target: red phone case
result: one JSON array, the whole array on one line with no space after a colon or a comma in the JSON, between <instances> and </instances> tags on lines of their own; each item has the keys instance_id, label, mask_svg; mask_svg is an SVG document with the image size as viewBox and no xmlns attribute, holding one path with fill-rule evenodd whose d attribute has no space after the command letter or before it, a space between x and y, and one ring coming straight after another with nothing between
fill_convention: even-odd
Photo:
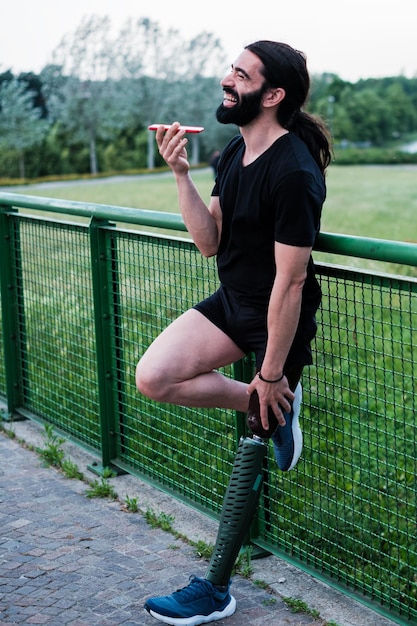
<instances>
[{"instance_id":1,"label":"red phone case","mask_svg":"<svg viewBox=\"0 0 417 626\"><path fill-rule=\"evenodd\" d=\"M180 125L180 129L184 130L188 133L199 133L203 131L205 127L195 126L186 126ZM153 124L149 126L148 125L148 130L156 131L157 130L159 126L163 126L165 130L168 130L171 126L172 125L162 124Z\"/></svg>"}]
</instances>

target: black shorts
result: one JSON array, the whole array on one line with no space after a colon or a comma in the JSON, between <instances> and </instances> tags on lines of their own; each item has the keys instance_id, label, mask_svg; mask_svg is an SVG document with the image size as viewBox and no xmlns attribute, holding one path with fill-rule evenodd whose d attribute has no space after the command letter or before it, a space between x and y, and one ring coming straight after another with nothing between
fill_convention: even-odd
<instances>
[{"instance_id":1,"label":"black shorts","mask_svg":"<svg viewBox=\"0 0 417 626\"><path fill-rule=\"evenodd\" d=\"M215 293L193 307L201 313L233 340L236 345L246 354L254 352L256 360L256 368L260 368L264 358L267 340L267 311L259 308L242 304L238 297L222 285ZM311 342L316 334L317 328L314 312L307 313L303 312L291 347L285 365L285 370L312 364Z\"/></svg>"}]
</instances>

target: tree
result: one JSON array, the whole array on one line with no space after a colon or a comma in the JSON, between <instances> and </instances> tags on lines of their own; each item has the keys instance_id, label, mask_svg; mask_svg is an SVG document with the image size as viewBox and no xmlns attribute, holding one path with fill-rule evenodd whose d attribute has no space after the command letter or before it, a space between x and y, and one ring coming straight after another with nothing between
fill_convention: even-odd
<instances>
[{"instance_id":1,"label":"tree","mask_svg":"<svg viewBox=\"0 0 417 626\"><path fill-rule=\"evenodd\" d=\"M83 19L74 34L66 36L53 54L55 67L60 67L65 86L48 103L48 108L70 134L72 141L87 144L90 151L91 173L98 170L97 141L112 141L129 127L144 131L151 122L179 119L189 124L201 125L204 117L208 123L203 137L192 138L191 162L198 163L200 145L214 143L213 134L220 134L214 121L214 111L222 97L217 81L224 68L224 52L219 40L206 31L187 42L176 29L162 30L159 25L148 18L128 19L117 34L113 34L109 17L90 16ZM153 168L155 159L154 136L148 135L148 167ZM214 71L216 78L216 88L207 99L206 82Z\"/></svg>"},{"instance_id":2,"label":"tree","mask_svg":"<svg viewBox=\"0 0 417 626\"><path fill-rule=\"evenodd\" d=\"M145 129L150 123L169 121L178 119L190 124L207 126L204 136L193 136L191 144L191 160L195 165L199 160L200 143L213 142L213 134L218 132L214 123L214 111L220 99L220 89L218 85L219 74L223 70L225 55L219 39L206 32L201 33L189 41L185 41L179 32L174 29L162 30L157 23L146 18L135 20L127 20L115 41L113 49L115 54L113 69L113 74L116 78L125 77L131 91L132 117L135 126L142 125ZM154 167L154 136L148 135L148 168ZM208 82L212 83L212 75L216 76L216 89L209 93L206 88Z\"/></svg>"},{"instance_id":3,"label":"tree","mask_svg":"<svg viewBox=\"0 0 417 626\"><path fill-rule=\"evenodd\" d=\"M61 98L55 101L55 105L53 109L53 115L60 123L66 131L70 143L77 144L83 144L88 147L90 156L90 172L95 175L99 170L97 152L97 140L109 141L115 137L118 131L127 125L129 117L129 106L125 106L123 91L118 84L111 80L99 81L82 81L72 75L61 90Z\"/></svg>"},{"instance_id":4,"label":"tree","mask_svg":"<svg viewBox=\"0 0 417 626\"><path fill-rule=\"evenodd\" d=\"M399 82L395 82L387 87L385 96L389 107L392 120L392 132L394 137L399 136L403 133L407 133L412 131L416 128L417 122L417 114L412 102L406 93L403 86Z\"/></svg>"},{"instance_id":5,"label":"tree","mask_svg":"<svg viewBox=\"0 0 417 626\"><path fill-rule=\"evenodd\" d=\"M113 43L111 35L111 24L109 16L93 16L84 17L74 33L67 34L54 51L52 56L55 66L61 67L63 75L76 77L83 81L104 81L111 76L113 60Z\"/></svg>"},{"instance_id":6,"label":"tree","mask_svg":"<svg viewBox=\"0 0 417 626\"><path fill-rule=\"evenodd\" d=\"M342 99L342 103L351 121L351 140L362 143L365 142L381 146L383 142L392 137L392 121L390 109L388 105L383 98L379 97L378 92L369 88L345 94Z\"/></svg>"},{"instance_id":7,"label":"tree","mask_svg":"<svg viewBox=\"0 0 417 626\"><path fill-rule=\"evenodd\" d=\"M122 85L110 78L113 68L114 59L113 42L110 36L110 21L108 17L92 16L83 20L73 36L65 37L54 53L55 68L60 68L61 82L59 89L49 103L53 117L61 122L68 132L72 142L88 145L90 156L90 172L95 175L98 171L97 140L111 140L121 128L125 127L130 119L130 106L123 96L127 95Z\"/></svg>"},{"instance_id":8,"label":"tree","mask_svg":"<svg viewBox=\"0 0 417 626\"><path fill-rule=\"evenodd\" d=\"M18 80L14 79L0 83L0 145L16 153L18 160L20 177L25 179L25 150L32 148L41 142L45 136L49 125L45 119L41 119L42 115L42 109L33 107L34 92L28 90L26 85Z\"/></svg>"}]
</instances>

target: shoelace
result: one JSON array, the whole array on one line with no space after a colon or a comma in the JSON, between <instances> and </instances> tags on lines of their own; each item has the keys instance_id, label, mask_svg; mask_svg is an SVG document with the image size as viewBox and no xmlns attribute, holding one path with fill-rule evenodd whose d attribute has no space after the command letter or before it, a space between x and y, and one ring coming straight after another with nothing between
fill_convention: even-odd
<instances>
[{"instance_id":1,"label":"shoelace","mask_svg":"<svg viewBox=\"0 0 417 626\"><path fill-rule=\"evenodd\" d=\"M199 578L196 576L190 576L190 581L189 585L181 589L176 590L173 595L176 595L178 600L186 602L190 599L195 599L202 596L213 593L213 588L209 582Z\"/></svg>"}]
</instances>

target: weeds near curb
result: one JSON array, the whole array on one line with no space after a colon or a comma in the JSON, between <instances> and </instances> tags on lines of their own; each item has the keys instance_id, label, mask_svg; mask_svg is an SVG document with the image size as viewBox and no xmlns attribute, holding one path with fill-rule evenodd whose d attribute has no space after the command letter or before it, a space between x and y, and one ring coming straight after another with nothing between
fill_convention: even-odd
<instances>
[{"instance_id":1,"label":"weeds near curb","mask_svg":"<svg viewBox=\"0 0 417 626\"><path fill-rule=\"evenodd\" d=\"M139 510L138 501L136 497L134 497L130 498L127 494L125 497L125 504L126 510L127 510L133 513L137 513Z\"/></svg>"},{"instance_id":2,"label":"weeds near curb","mask_svg":"<svg viewBox=\"0 0 417 626\"><path fill-rule=\"evenodd\" d=\"M209 561L213 553L214 548L213 544L208 544L205 542L201 540L200 540L196 542L191 542L191 544L194 548L198 557L202 558L208 561Z\"/></svg>"},{"instance_id":3,"label":"weeds near curb","mask_svg":"<svg viewBox=\"0 0 417 626\"><path fill-rule=\"evenodd\" d=\"M62 471L67 478L80 480L84 480L84 476L80 471L77 465L70 460L65 458L65 453L61 446L65 443L65 439L54 433L53 426L50 424L44 424L44 432L45 448L36 448L37 452L43 460L46 465L54 467Z\"/></svg>"},{"instance_id":4,"label":"weeds near curb","mask_svg":"<svg viewBox=\"0 0 417 626\"><path fill-rule=\"evenodd\" d=\"M310 609L305 602L298 599L287 597L282 598L285 603L291 610L294 613L302 612L314 618L315 619L319 619L320 615L318 611L314 609Z\"/></svg>"},{"instance_id":5,"label":"weeds near curb","mask_svg":"<svg viewBox=\"0 0 417 626\"><path fill-rule=\"evenodd\" d=\"M253 546L245 546L241 551L236 561L234 568L235 572L239 573L242 577L246 578L250 578L253 572L252 561L252 556Z\"/></svg>"},{"instance_id":6,"label":"weeds near curb","mask_svg":"<svg viewBox=\"0 0 417 626\"><path fill-rule=\"evenodd\" d=\"M144 515L146 522L153 528L159 528L167 532L173 532L172 524L175 520L174 516L167 514L163 512L156 514L154 510L150 508L151 509L147 509Z\"/></svg>"},{"instance_id":7,"label":"weeds near curb","mask_svg":"<svg viewBox=\"0 0 417 626\"><path fill-rule=\"evenodd\" d=\"M104 476L99 480L95 480L90 484L90 488L85 491L87 498L104 498L117 499L117 494L113 487Z\"/></svg>"},{"instance_id":8,"label":"weeds near curb","mask_svg":"<svg viewBox=\"0 0 417 626\"><path fill-rule=\"evenodd\" d=\"M44 429L45 448L39 448L37 451L45 463L47 465L61 468L64 458L64 451L61 447L65 441L65 439L55 434L51 424L45 424Z\"/></svg>"},{"instance_id":9,"label":"weeds near curb","mask_svg":"<svg viewBox=\"0 0 417 626\"><path fill-rule=\"evenodd\" d=\"M84 476L75 463L68 459L64 459L61 466L62 471L67 478L84 481Z\"/></svg>"},{"instance_id":10,"label":"weeds near curb","mask_svg":"<svg viewBox=\"0 0 417 626\"><path fill-rule=\"evenodd\" d=\"M265 581L257 579L256 579L252 581L257 587L264 590L268 588L269 584Z\"/></svg>"},{"instance_id":11,"label":"weeds near curb","mask_svg":"<svg viewBox=\"0 0 417 626\"><path fill-rule=\"evenodd\" d=\"M16 437L16 435L14 431L10 429L5 427L1 422L1 411L0 413L0 431L4 433L9 439L15 439Z\"/></svg>"}]
</instances>

